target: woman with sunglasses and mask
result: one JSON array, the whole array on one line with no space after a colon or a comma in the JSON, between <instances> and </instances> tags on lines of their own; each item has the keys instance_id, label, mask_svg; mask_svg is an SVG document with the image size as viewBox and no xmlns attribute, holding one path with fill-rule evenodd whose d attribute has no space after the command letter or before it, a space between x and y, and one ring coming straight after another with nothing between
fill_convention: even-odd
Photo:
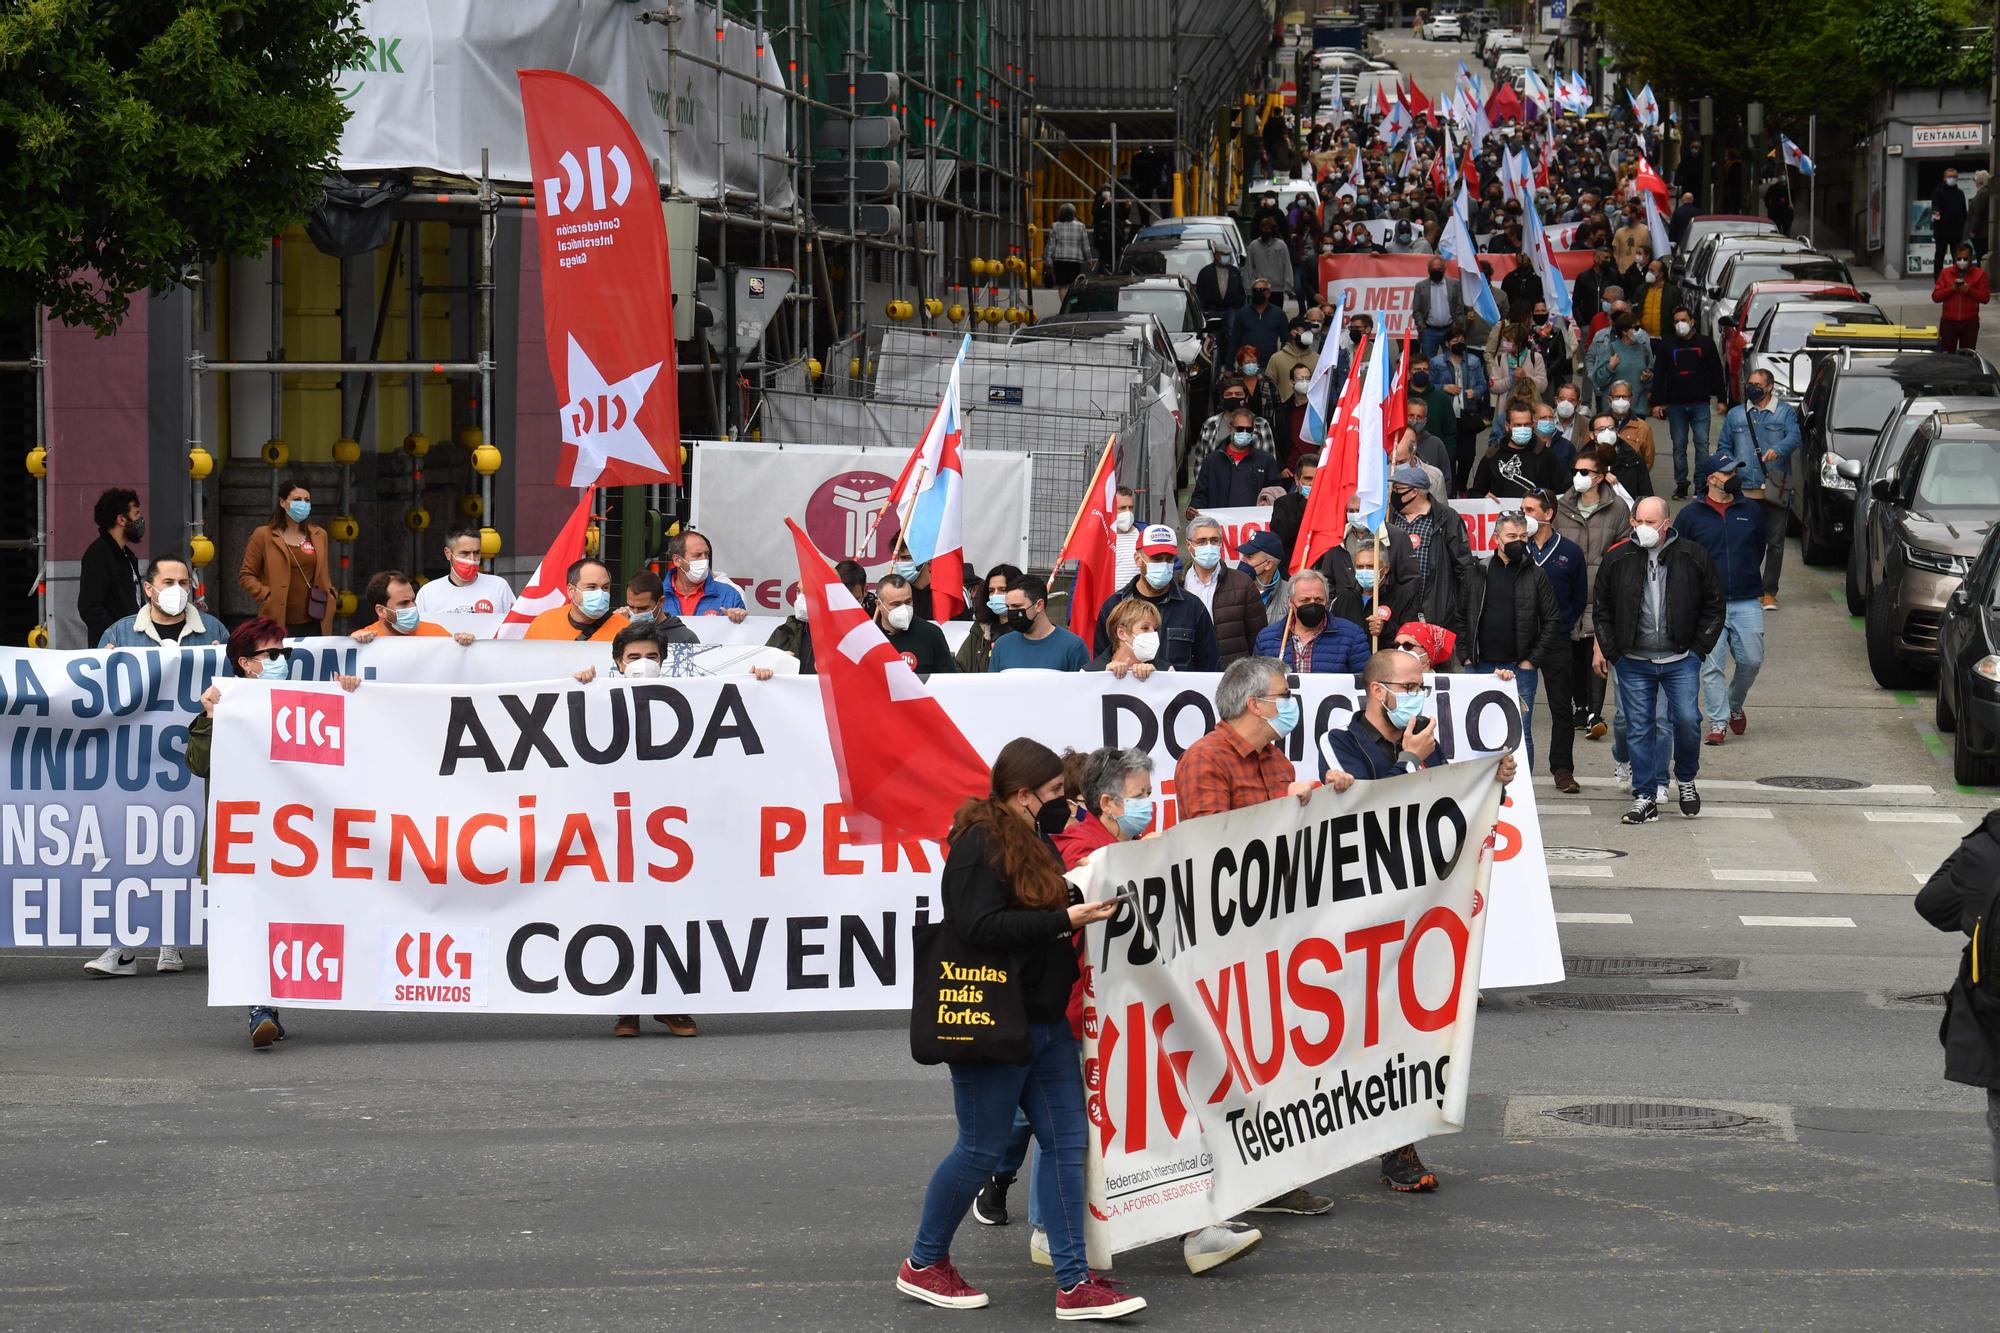
<instances>
[{"instance_id":1,"label":"woman with sunglasses and mask","mask_svg":"<svg viewBox=\"0 0 2000 1333\"><path fill-rule=\"evenodd\" d=\"M261 684L281 684L290 678L285 628L267 617L258 616L244 622L231 633L225 649L225 672ZM201 697L202 713L189 722L185 760L189 772L204 781L203 810L207 811L206 785L210 775L214 710L222 695L221 687L211 684ZM262 1005L249 1008L250 1039L253 1049L264 1049L287 1035L274 1008ZM202 883L208 882L208 862L205 826L199 861ZM336 677L343 690L351 692L361 684L357 676Z\"/></svg>"}]
</instances>

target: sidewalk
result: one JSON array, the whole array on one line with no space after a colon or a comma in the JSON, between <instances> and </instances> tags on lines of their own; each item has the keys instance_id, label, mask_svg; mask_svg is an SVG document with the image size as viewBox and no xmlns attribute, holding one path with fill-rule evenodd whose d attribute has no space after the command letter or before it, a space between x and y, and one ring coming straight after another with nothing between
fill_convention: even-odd
<instances>
[{"instance_id":1,"label":"sidewalk","mask_svg":"<svg viewBox=\"0 0 2000 1333\"><path fill-rule=\"evenodd\" d=\"M1849 252L1829 248L1828 253L1846 260L1854 272L1856 283L1895 322L1906 325L1927 326L1937 324L1940 307L1931 300L1932 282L1928 276L1886 275L1879 269L1861 262ZM2000 301L1982 310L1978 349L1992 362L2000 365Z\"/></svg>"}]
</instances>

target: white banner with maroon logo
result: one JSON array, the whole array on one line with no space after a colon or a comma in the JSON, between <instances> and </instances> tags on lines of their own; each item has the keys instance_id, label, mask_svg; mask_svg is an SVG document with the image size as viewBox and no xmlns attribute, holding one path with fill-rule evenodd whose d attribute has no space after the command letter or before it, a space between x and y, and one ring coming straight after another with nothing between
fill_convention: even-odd
<instances>
[{"instance_id":1,"label":"white banner with maroon logo","mask_svg":"<svg viewBox=\"0 0 2000 1333\"><path fill-rule=\"evenodd\" d=\"M1215 519L1222 527L1225 560L1240 560L1239 549L1241 542L1258 532L1269 530L1273 509L1268 506L1217 508L1201 511L1203 516ZM1451 505L1465 520L1469 543L1473 554L1483 559L1490 556L1493 549L1492 526L1499 513L1511 506L1495 500L1460 497L1450 501Z\"/></svg>"},{"instance_id":2,"label":"white banner with maroon logo","mask_svg":"<svg viewBox=\"0 0 2000 1333\"><path fill-rule=\"evenodd\" d=\"M785 677L460 686L367 684L349 694L330 684L231 682L216 714L208 822L211 1003L314 1002L352 1008L430 1007L543 1013L740 1012L890 1008L907 1002L909 928L937 914L942 848L922 842L859 846L839 794L817 681ZM1135 747L1153 757L1162 829L1174 825L1173 766L1183 750L1214 727L1215 675L1160 673L1144 683L1097 673L933 677L929 687L975 748L988 758L1021 733L1057 748ZM1563 975L1532 787L1517 783L1498 831L1487 986L1543 984ZM1512 687L1491 677L1436 677L1440 745L1454 757L1510 752L1520 744L1520 710ZM1300 676L1304 722L1286 742L1302 776L1319 776L1313 737L1347 724L1358 701L1352 676ZM463 998L412 1000L393 986L436 983L465 986ZM438 976L437 947L446 934L471 960ZM384 977L380 968L403 957L433 960L423 969ZM431 952L400 941L430 931ZM325 975L330 940L341 976Z\"/></svg>"},{"instance_id":3,"label":"white banner with maroon logo","mask_svg":"<svg viewBox=\"0 0 2000 1333\"><path fill-rule=\"evenodd\" d=\"M1500 801L1493 760L1453 764L1296 801L1280 800L1183 824L1158 837L1103 848L1071 877L1091 900L1124 899L1120 913L1088 931L1083 1015L1087 1098L1092 1128L1087 1227L1099 1257L1216 1223L1320 1177L1409 1143L1464 1127L1476 1004Z\"/></svg>"},{"instance_id":4,"label":"white banner with maroon logo","mask_svg":"<svg viewBox=\"0 0 2000 1333\"><path fill-rule=\"evenodd\" d=\"M853 558L865 568L871 583L888 572L900 525L894 512L883 513L892 487L909 455L908 450L830 445L718 442L694 448L691 526L709 536L715 545L715 564L740 588L751 611L787 610L798 581L797 559L782 519L795 518L830 564ZM964 453L964 549L967 568L982 571L1002 562L1028 567L1032 455L979 448L975 439Z\"/></svg>"}]
</instances>

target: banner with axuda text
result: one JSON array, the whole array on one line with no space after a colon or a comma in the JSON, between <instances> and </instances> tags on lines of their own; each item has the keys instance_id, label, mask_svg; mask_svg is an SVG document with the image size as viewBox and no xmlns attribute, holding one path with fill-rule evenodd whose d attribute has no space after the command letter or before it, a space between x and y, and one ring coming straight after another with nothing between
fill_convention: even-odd
<instances>
[{"instance_id":1,"label":"banner with axuda text","mask_svg":"<svg viewBox=\"0 0 2000 1333\"><path fill-rule=\"evenodd\" d=\"M743 1012L895 1008L907 1004L910 926L936 917L943 848L923 840L864 846L840 797L817 682L783 677L464 686L368 684L349 694L332 685L231 683L216 715L208 841L212 1003L305 1002L356 1008L562 1013ZM1021 672L931 679L931 690L982 756L1025 733L1057 749L1121 745L1152 757L1161 829L1174 826L1174 763L1214 722L1215 675L1159 673L1143 683L1095 673ZM1563 974L1532 788L1518 783L1495 838L1489 986L1543 984ZM1520 744L1520 710L1512 687L1491 677L1437 676L1440 745L1452 756L1504 754ZM1347 724L1358 699L1352 676L1298 677L1305 720L1285 749L1305 775L1319 772L1309 737ZM334 970L303 961L315 945Z\"/></svg>"},{"instance_id":2,"label":"banner with axuda text","mask_svg":"<svg viewBox=\"0 0 2000 1333\"><path fill-rule=\"evenodd\" d=\"M1125 907L1088 933L1083 1020L1091 1155L1087 1225L1094 1256L1184 1234L1395 1147L1462 1128L1500 798L1493 759L1452 764L1296 801L1281 800L1184 823L1161 836L1103 848L1071 876L1091 899L1123 898Z\"/></svg>"}]
</instances>

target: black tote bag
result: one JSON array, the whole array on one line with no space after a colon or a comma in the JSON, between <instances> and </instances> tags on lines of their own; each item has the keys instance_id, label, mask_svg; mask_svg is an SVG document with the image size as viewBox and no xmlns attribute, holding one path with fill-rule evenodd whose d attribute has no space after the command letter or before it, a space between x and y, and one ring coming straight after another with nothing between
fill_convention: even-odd
<instances>
[{"instance_id":1,"label":"black tote bag","mask_svg":"<svg viewBox=\"0 0 2000 1333\"><path fill-rule=\"evenodd\" d=\"M1027 1064L1034 1053L1025 1012L1024 992L1015 962L1006 951L967 945L947 921L916 924L912 929L912 992L910 1042L913 1059L920 1064Z\"/></svg>"}]
</instances>

